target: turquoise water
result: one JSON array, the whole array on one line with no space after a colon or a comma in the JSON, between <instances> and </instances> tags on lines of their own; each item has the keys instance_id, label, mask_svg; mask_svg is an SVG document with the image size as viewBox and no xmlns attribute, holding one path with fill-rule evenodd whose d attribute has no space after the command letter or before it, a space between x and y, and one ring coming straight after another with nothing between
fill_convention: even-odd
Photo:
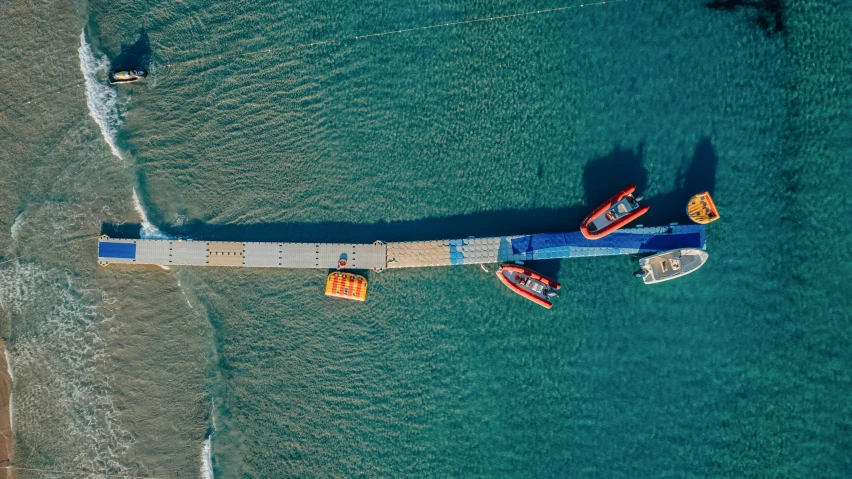
<instances>
[{"instance_id":1,"label":"turquoise water","mask_svg":"<svg viewBox=\"0 0 852 479\"><path fill-rule=\"evenodd\" d=\"M597 5L532 2L323 2L277 3L131 2L0 4L0 164L1 325L14 375L14 463L21 467L125 476L182 477L848 477L852 471L850 347L849 178L844 169L850 155L850 11L839 1L720 3L630 0ZM370 272L371 293L366 304L346 304L321 295L325 271L97 267L94 237L100 234L155 235L209 239L372 242L575 230L585 212L629 182L639 184L651 207L644 224L680 222L688 195L710 189L723 217L708 228L709 263L688 279L647 287L633 279L634 257L571 259L532 265L563 283L565 292L550 312L520 299L475 266ZM106 69L124 62L147 62L152 75L143 83L116 88L105 85ZM565 10L354 39L358 36L565 6ZM64 475L20 469L21 478Z\"/></svg>"}]
</instances>

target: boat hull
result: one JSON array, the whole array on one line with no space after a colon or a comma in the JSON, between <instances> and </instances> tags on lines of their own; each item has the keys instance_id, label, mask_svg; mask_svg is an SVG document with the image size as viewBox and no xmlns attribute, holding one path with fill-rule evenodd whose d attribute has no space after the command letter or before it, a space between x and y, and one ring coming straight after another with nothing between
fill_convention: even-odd
<instances>
[{"instance_id":1,"label":"boat hull","mask_svg":"<svg viewBox=\"0 0 852 479\"><path fill-rule=\"evenodd\" d=\"M502 265L496 273L501 282L514 292L519 295L535 303L548 309L552 308L549 293L561 289L561 285L557 282L530 269L515 265ZM535 290L539 285L543 286L540 291Z\"/></svg>"},{"instance_id":2,"label":"boat hull","mask_svg":"<svg viewBox=\"0 0 852 479\"><path fill-rule=\"evenodd\" d=\"M122 70L109 72L108 79L110 84L119 84L137 82L147 77L147 71L140 69L134 70Z\"/></svg>"},{"instance_id":3,"label":"boat hull","mask_svg":"<svg viewBox=\"0 0 852 479\"><path fill-rule=\"evenodd\" d=\"M639 264L641 268L642 277L644 284L653 284L679 278L696 271L705 263L709 256L705 251L694 249L678 249L664 252L640 259Z\"/></svg>"},{"instance_id":4,"label":"boat hull","mask_svg":"<svg viewBox=\"0 0 852 479\"><path fill-rule=\"evenodd\" d=\"M581 224L580 230L584 237L590 240L600 239L621 228L644 214L648 211L649 206L642 206L635 209L618 218L600 229L591 230L590 228L595 220L600 217L629 195L635 191L637 185L630 185L617 193L590 213Z\"/></svg>"}]
</instances>

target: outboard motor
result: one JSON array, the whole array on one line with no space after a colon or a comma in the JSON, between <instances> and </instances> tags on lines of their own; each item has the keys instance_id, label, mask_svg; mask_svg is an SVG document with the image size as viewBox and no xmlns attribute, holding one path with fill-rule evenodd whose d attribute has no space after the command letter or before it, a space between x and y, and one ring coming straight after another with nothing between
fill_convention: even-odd
<instances>
[{"instance_id":1,"label":"outboard motor","mask_svg":"<svg viewBox=\"0 0 852 479\"><path fill-rule=\"evenodd\" d=\"M633 196L633 200L636 204L637 203L643 200L645 196L641 195L635 195Z\"/></svg>"},{"instance_id":2,"label":"outboard motor","mask_svg":"<svg viewBox=\"0 0 852 479\"><path fill-rule=\"evenodd\" d=\"M633 276L639 278L643 278L647 272L643 269L633 273Z\"/></svg>"}]
</instances>

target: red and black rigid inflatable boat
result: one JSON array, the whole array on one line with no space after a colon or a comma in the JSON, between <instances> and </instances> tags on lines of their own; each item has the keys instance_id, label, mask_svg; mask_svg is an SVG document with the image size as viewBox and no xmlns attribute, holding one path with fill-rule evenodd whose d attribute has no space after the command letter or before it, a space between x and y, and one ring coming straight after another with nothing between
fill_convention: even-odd
<instances>
[{"instance_id":1,"label":"red and black rigid inflatable boat","mask_svg":"<svg viewBox=\"0 0 852 479\"><path fill-rule=\"evenodd\" d=\"M648 211L649 206L640 206L638 203L643 197L633 195L637 185L630 185L619 192L589 214L582 223L580 229L582 233L587 239L594 240L601 238L615 231L641 216Z\"/></svg>"},{"instance_id":2,"label":"red and black rigid inflatable boat","mask_svg":"<svg viewBox=\"0 0 852 479\"><path fill-rule=\"evenodd\" d=\"M516 293L548 309L552 307L550 298L558 295L558 290L562 287L559 283L527 268L515 265L507 265L501 265L496 274L503 284Z\"/></svg>"}]
</instances>

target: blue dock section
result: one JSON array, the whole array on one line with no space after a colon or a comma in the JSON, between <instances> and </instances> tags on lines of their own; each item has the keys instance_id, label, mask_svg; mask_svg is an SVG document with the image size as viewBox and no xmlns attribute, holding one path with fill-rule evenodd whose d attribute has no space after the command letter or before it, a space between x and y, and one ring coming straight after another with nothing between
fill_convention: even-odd
<instances>
[{"instance_id":1,"label":"blue dock section","mask_svg":"<svg viewBox=\"0 0 852 479\"><path fill-rule=\"evenodd\" d=\"M621 230L598 240L588 240L579 232L535 234L512 239L511 244L513 258L524 255L523 260L531 260L647 253L685 248L704 249L706 240L705 227L701 225L672 225L665 227L644 227Z\"/></svg>"}]
</instances>

